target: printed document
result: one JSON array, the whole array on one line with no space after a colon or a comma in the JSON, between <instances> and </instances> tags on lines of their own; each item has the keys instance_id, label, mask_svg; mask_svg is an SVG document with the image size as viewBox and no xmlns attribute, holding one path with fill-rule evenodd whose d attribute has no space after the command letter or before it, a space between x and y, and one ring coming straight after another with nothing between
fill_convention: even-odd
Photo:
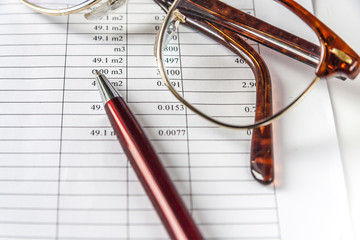
<instances>
[{"instance_id":1,"label":"printed document","mask_svg":"<svg viewBox=\"0 0 360 240\"><path fill-rule=\"evenodd\" d=\"M172 96L159 75L153 51L156 34L166 14L151 0L129 0L127 6L99 20L88 21L79 13L62 17L48 16L32 11L17 0L1 0L0 6L0 239L83 240L149 239L157 240L169 238L149 200L126 158L105 114L93 73L95 68L106 75L123 95L145 131L199 228L207 239L255 239L259 240L330 239L351 239L352 234L342 165L326 80L321 80L305 99L286 115L273 124L275 161L275 183L263 185L255 181L250 172L250 155L251 131L228 129L210 123L191 112ZM200 54L205 59L215 59L218 44L194 31L181 27L176 36L187 41L182 49L172 49L179 60L189 54ZM282 25L287 25L289 12L275 1L231 0L233 4L257 17L277 21ZM288 72L294 60L252 42L252 46L264 55L274 80L282 74L294 83L303 77L301 72L293 75ZM235 78L236 74L231 75L234 66L230 65L213 72L211 66L204 66L201 72L203 79L221 75L223 71ZM311 10L311 1L303 0L302 4ZM280 91L273 93L275 108ZM224 58L236 60L237 56L229 54ZM284 59L287 64L276 65Z\"/></svg>"}]
</instances>

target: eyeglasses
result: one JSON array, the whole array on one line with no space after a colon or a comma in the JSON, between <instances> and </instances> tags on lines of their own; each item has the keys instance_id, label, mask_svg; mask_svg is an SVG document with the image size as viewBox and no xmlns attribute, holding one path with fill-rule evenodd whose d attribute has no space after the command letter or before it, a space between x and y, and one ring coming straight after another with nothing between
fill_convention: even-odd
<instances>
[{"instance_id":1,"label":"eyeglasses","mask_svg":"<svg viewBox=\"0 0 360 240\"><path fill-rule=\"evenodd\" d=\"M349 78L354 79L359 73L360 69L359 65L360 57L338 36L304 8L292 0L276 0L287 8L317 36L300 37L269 24L246 13L217 0L154 0L162 9L168 13L160 30L155 45L155 55L157 59L161 76L167 86L177 99L195 113L214 123L231 128L246 129L253 128L251 152L251 171L255 179L263 183L270 183L273 179L272 127L270 123L283 114L302 99L321 78L334 76L341 79ZM186 47L186 42L177 39L175 34L181 27L181 23L210 37L227 48L220 50L220 45L206 51L219 51L219 60L213 60L214 79L201 79L201 68L209 63L203 63L201 55L189 54L186 65L177 57L180 50ZM251 41L258 42L274 50L315 68L315 73L311 69L312 74L303 74L305 79L300 83L293 83L290 75L282 81L271 79L268 67L269 61L265 61L251 45ZM47 5L34 1L21 0L27 5L35 10L46 14L57 15L69 14L82 11L91 7L90 11L84 15L87 19L98 18L119 7L124 4L126 0L107 0L71 1L72 6L64 5L55 6L50 0ZM219 74L218 70L222 65L222 61L228 61L229 50L237 55L232 59L237 68L241 69L242 64L249 64L255 79L246 71L227 71L223 69ZM180 69L186 69L186 74L182 73ZM274 102L274 91L278 100ZM207 40L199 38L199 42ZM315 40L318 44L311 43Z\"/></svg>"}]
</instances>

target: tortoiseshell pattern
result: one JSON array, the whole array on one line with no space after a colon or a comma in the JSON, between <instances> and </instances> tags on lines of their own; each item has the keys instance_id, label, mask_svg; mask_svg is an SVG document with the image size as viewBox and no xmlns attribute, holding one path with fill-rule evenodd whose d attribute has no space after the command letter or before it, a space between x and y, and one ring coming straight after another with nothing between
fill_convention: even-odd
<instances>
[{"instance_id":1,"label":"tortoiseshell pattern","mask_svg":"<svg viewBox=\"0 0 360 240\"><path fill-rule=\"evenodd\" d=\"M271 80L269 71L265 63L258 53L242 38L236 33L216 24L213 24L207 21L200 21L196 18L186 20L185 24L192 27L205 34L212 37L216 41L225 46L246 61L252 70L256 80L256 100L255 121L258 121L270 117L272 114ZM259 181L263 183L271 183L274 177L273 161L272 126L271 124L263 127L253 129L251 148L251 155L250 159L252 172L253 176Z\"/></svg>"},{"instance_id":2,"label":"tortoiseshell pattern","mask_svg":"<svg viewBox=\"0 0 360 240\"><path fill-rule=\"evenodd\" d=\"M319 64L316 69L316 75L320 77L339 76L345 76L351 79L355 79L355 77L359 74L360 70L360 58L358 54L348 45L335 33L323 23L304 8L300 5L294 1L290 0L276 0L280 3L286 7L299 17L312 28L317 35L320 41L321 45L323 49Z\"/></svg>"},{"instance_id":3,"label":"tortoiseshell pattern","mask_svg":"<svg viewBox=\"0 0 360 240\"><path fill-rule=\"evenodd\" d=\"M255 50L244 41L240 36L249 38L297 60L316 68L315 74L320 77L343 76L353 79L358 75L360 70L359 63L360 58L345 42L304 8L292 0L276 0L298 16L314 30L320 41L321 46L316 45L292 34L269 24L248 14L217 0L180 0L173 9L179 10L186 18L185 24L197 29L214 39L240 56L248 63L254 73L256 80L256 103L255 122L264 119L272 115L271 94L271 80L265 63ZM253 129L251 152L251 171L255 179L263 183L270 183L274 180L272 141L272 129L269 125ZM175 0L154 0L164 8L169 8Z\"/></svg>"},{"instance_id":4,"label":"tortoiseshell pattern","mask_svg":"<svg viewBox=\"0 0 360 240\"><path fill-rule=\"evenodd\" d=\"M178 3L177 9L186 16L194 16L218 24L235 32L249 38L296 59L315 67L317 64L308 60L301 55L295 53L288 50L289 48L293 48L306 55L312 56L318 59L320 56L320 48L316 45L292 34L267 23L248 14L242 11L228 5L220 1L214 0L183 0ZM286 45L288 48L283 48L280 44Z\"/></svg>"}]
</instances>

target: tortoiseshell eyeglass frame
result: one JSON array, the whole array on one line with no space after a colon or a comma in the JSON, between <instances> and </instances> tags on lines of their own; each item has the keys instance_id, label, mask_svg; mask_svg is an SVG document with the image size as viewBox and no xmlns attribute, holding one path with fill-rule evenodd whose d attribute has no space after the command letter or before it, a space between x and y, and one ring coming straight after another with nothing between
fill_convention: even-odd
<instances>
[{"instance_id":1,"label":"tortoiseshell eyeglass frame","mask_svg":"<svg viewBox=\"0 0 360 240\"><path fill-rule=\"evenodd\" d=\"M155 46L155 54L159 65L161 76L172 93L187 107L201 116L217 124L231 128L246 129L253 129L251 148L251 171L255 179L262 183L270 183L274 180L272 130L271 122L283 114L306 95L319 79L325 77L335 76L343 80L347 78L354 79L360 72L359 62L360 58L343 40L313 15L293 0L275 0L286 7L300 18L313 29L320 41L320 47L290 33L280 29L228 5L218 0L153 0L168 14L159 32ZM174 19L194 28L217 41L237 54L245 60L253 71L256 81L256 99L255 124L240 126L224 124L210 117L198 110L179 95L167 79L162 62L162 54L164 33L168 22ZM307 89L286 108L273 115L272 111L270 74L265 63L258 53L248 44L241 37L249 38L297 60L314 67L316 76ZM67 15L85 10L93 6L97 7L103 0L88 0L70 8L60 9L48 9L32 4L26 0L21 0L24 4L38 12L51 15ZM108 9L115 8L124 4L127 0L109 0L102 4L108 4ZM98 8L85 15L88 19L106 14L100 6Z\"/></svg>"},{"instance_id":2,"label":"tortoiseshell eyeglass frame","mask_svg":"<svg viewBox=\"0 0 360 240\"><path fill-rule=\"evenodd\" d=\"M318 46L245 13L218 0L153 0L165 10L168 14L159 32L156 43L155 52L163 79L170 90L181 102L194 112L208 120L220 125L231 128L246 129L253 128L250 157L251 167L251 172L255 179L262 183L268 184L272 182L274 178L273 141L271 122L283 114L305 96L320 78L334 76L343 80L347 78L354 79L359 73L360 69L359 64L360 58L346 43L324 24L299 4L292 0L275 0L289 9L311 27L318 37L321 45ZM256 81L256 96L255 123L251 125L241 126L227 124L216 120L203 113L184 99L172 86L166 75L162 60L162 52L165 32L169 21L178 21L205 34L226 47L244 59L253 71ZM316 68L315 73L316 77L304 92L287 107L275 114L272 113L271 91L271 81L269 72L265 63L256 51L241 38L247 37L286 55Z\"/></svg>"}]
</instances>

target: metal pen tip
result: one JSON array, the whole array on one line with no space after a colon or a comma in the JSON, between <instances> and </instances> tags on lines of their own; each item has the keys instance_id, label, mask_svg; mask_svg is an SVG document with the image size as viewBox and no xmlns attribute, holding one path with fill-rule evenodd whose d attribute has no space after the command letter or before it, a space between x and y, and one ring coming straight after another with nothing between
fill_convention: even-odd
<instances>
[{"instance_id":1,"label":"metal pen tip","mask_svg":"<svg viewBox=\"0 0 360 240\"><path fill-rule=\"evenodd\" d=\"M99 76L100 75L102 74L96 69L95 70L95 75Z\"/></svg>"},{"instance_id":2,"label":"metal pen tip","mask_svg":"<svg viewBox=\"0 0 360 240\"><path fill-rule=\"evenodd\" d=\"M117 97L121 97L120 93L118 92L104 74L100 73L101 72L95 69L93 71L96 76L97 81L97 85L101 95L101 97L104 103L105 103L111 99Z\"/></svg>"}]
</instances>

